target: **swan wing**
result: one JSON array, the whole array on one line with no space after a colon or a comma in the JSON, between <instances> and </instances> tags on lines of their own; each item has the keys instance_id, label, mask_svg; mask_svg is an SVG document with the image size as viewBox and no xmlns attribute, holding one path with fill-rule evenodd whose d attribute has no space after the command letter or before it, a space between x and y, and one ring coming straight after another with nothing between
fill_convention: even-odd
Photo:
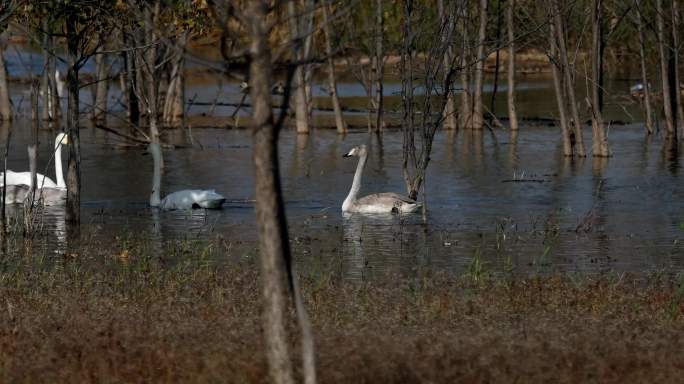
<instances>
[{"instance_id":1,"label":"swan wing","mask_svg":"<svg viewBox=\"0 0 684 384\"><path fill-rule=\"evenodd\" d=\"M174 192L163 198L159 206L163 209L171 210L176 209L191 209L195 207L199 207L209 209L220 209L226 198L212 190L183 190L181 191Z\"/></svg>"},{"instance_id":2,"label":"swan wing","mask_svg":"<svg viewBox=\"0 0 684 384\"><path fill-rule=\"evenodd\" d=\"M396 193L377 193L362 197L356 201L355 205L357 208L356 210L360 212L378 213L387 212L411 212L422 206L414 200Z\"/></svg>"},{"instance_id":3,"label":"swan wing","mask_svg":"<svg viewBox=\"0 0 684 384\"><path fill-rule=\"evenodd\" d=\"M31 184L31 172L15 172L8 170L7 172L6 179L7 185L20 185L22 184L27 186ZM56 188L57 184L53 180L46 176L42 174L38 173L37 175L38 187L45 187ZM4 181L4 176L2 172L0 172L0 187L2 184L3 179Z\"/></svg>"}]
</instances>

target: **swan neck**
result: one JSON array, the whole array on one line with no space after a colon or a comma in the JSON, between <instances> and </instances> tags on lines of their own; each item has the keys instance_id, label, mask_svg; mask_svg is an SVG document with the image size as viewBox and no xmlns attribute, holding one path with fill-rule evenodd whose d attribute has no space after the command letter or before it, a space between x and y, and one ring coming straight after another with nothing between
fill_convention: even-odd
<instances>
[{"instance_id":1,"label":"swan neck","mask_svg":"<svg viewBox=\"0 0 684 384\"><path fill-rule=\"evenodd\" d=\"M349 193L342 206L342 211L347 211L354 203L357 199L357 196L360 190L363 170L365 166L367 158L367 153L363 153L360 158L358 163L351 188Z\"/></svg>"},{"instance_id":2,"label":"swan neck","mask_svg":"<svg viewBox=\"0 0 684 384\"><path fill-rule=\"evenodd\" d=\"M150 206L154 207L158 207L160 204L160 197L161 175L161 155L160 145L157 143L153 143L148 146L153 158L153 178L152 191L149 202Z\"/></svg>"},{"instance_id":3,"label":"swan neck","mask_svg":"<svg viewBox=\"0 0 684 384\"><path fill-rule=\"evenodd\" d=\"M62 136L59 136L55 143L55 169L57 188L66 188L66 184L64 179L61 153L62 147L61 142Z\"/></svg>"}]
</instances>

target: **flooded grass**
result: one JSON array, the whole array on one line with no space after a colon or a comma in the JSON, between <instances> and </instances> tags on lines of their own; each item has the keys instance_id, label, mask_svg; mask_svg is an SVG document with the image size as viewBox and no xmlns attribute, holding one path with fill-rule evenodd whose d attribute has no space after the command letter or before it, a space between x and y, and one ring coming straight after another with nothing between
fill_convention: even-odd
<instances>
[{"instance_id":1,"label":"flooded grass","mask_svg":"<svg viewBox=\"0 0 684 384\"><path fill-rule=\"evenodd\" d=\"M662 274L643 276L606 274L521 277L488 273L475 254L470 271L457 278L426 272L411 278L392 276L370 282L350 281L339 277L338 260L331 259L304 272L301 283L316 335L320 383L433 382L675 382L683 373L684 281L681 276ZM216 264L216 255L228 251L220 240L201 245L184 241L171 241L160 250L133 236L121 236L116 246L68 251L53 258L22 253L31 247L12 246L18 251L2 256L0 286L0 382L217 382L258 383L267 382L260 327L260 285L254 255L235 262ZM297 344L292 345L293 357L298 355ZM292 317L291 334L296 331Z\"/></svg>"}]
</instances>

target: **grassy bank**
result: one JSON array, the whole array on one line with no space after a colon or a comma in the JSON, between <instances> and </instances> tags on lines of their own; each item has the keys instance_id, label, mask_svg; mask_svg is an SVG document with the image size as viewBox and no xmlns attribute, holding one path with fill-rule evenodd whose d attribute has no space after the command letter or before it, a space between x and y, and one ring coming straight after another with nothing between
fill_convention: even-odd
<instances>
[{"instance_id":1,"label":"grassy bank","mask_svg":"<svg viewBox=\"0 0 684 384\"><path fill-rule=\"evenodd\" d=\"M412 279L390 278L384 281L365 283L338 280L334 271L323 268L304 276L302 285L315 329L320 383L437 382L675 382L684 374L682 291L678 277L664 275L638 279L626 276L577 276L454 278L426 274ZM258 383L267 382L261 338L259 312L259 278L252 260L218 267L203 261L189 250L183 262L166 263L163 256L145 256L113 249L108 256L99 256L95 263L84 253L37 260L29 255L3 256L0 283L0 382L215 382Z\"/></svg>"}]
</instances>

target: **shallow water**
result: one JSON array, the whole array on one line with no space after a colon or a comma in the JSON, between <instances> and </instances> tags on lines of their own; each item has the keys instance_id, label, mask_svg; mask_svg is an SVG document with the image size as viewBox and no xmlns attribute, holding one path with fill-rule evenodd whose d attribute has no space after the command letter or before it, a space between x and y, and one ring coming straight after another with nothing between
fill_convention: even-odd
<instances>
[{"instance_id":1,"label":"shallow water","mask_svg":"<svg viewBox=\"0 0 684 384\"><path fill-rule=\"evenodd\" d=\"M301 269L332 266L346 278L364 279L397 274L410 276L424 270L450 274L493 272L501 273L598 272L612 271L651 272L664 269L680 270L684 264L681 242L684 237L682 209L684 194L680 173L680 156L663 150L663 141L657 137L647 138L641 125L614 126L609 134L614 156L607 160L569 160L560 156L557 127L524 126L517 138L504 131L483 134L439 132L436 138L426 183L427 215L389 216L342 215L340 205L348 191L357 161L340 156L350 148L363 142L370 147L370 158L364 174L362 194L381 191L405 191L401 171L401 133L388 132L380 138L360 132L341 137L331 131L317 131L307 137L283 131L280 142L280 161L292 246ZM166 150L162 194L185 188L213 188L229 198L222 211L159 211L146 207L151 185L152 161L143 149L117 150L118 137L98 130L82 129L83 150L83 244L114 250L126 235L148 239L161 250L168 241L181 240L197 245L218 240L226 242L230 251L215 261L223 262L256 256L256 238L252 199L254 195L251 161L251 135L248 131L208 129L192 131L196 147ZM47 255L59 255L68 249L62 210L50 208L45 215L42 238L34 246ZM27 121L14 123L13 141L8 163L11 170L26 170ZM40 169L44 169L51 154L52 133L45 131L41 133ZM167 132L166 141L182 143L188 139L182 131ZM510 181L515 179L536 180L525 182Z\"/></svg>"}]
</instances>

